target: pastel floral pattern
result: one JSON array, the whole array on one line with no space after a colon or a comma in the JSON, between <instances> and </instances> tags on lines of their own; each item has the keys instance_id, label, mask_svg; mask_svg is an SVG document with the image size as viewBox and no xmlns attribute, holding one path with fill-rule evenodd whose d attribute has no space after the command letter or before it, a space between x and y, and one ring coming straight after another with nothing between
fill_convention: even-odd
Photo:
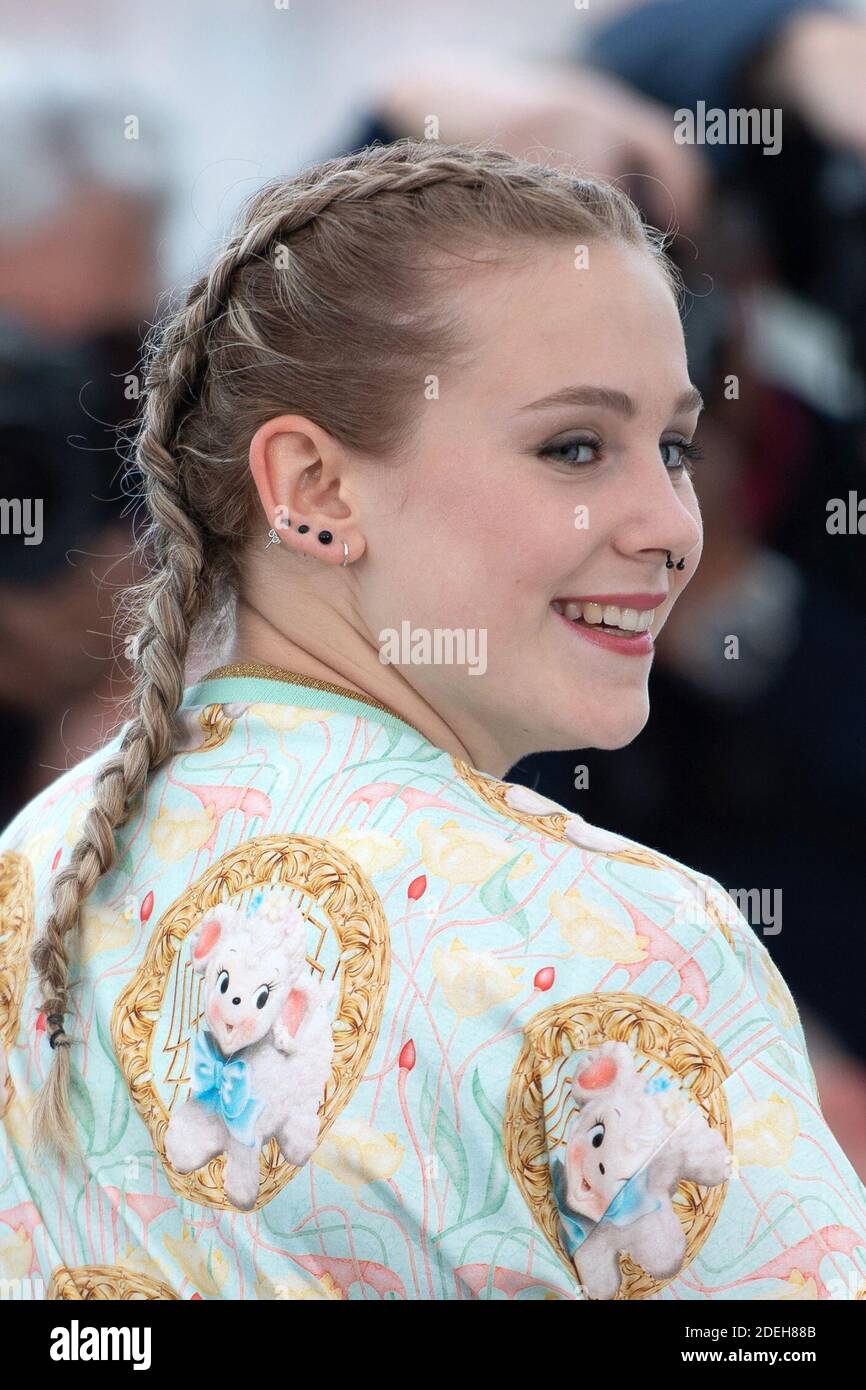
<instances>
[{"instance_id":1,"label":"pastel floral pattern","mask_svg":"<svg viewBox=\"0 0 866 1390\"><path fill-rule=\"evenodd\" d=\"M64 1168L32 1161L32 1111L51 1056L34 972L19 977L17 917L0 902L0 1022L11 1095L0 1125L0 1278L39 1278L61 1296L306 1300L850 1299L866 1296L866 1191L822 1117L796 1006L766 947L717 883L517 785L492 778L432 745L412 727L362 698L276 673L228 669L186 690L174 753L154 774L119 834L116 865L88 897L73 993L72 1098L84 1163ZM281 883L304 918L304 989L322 982L334 1059L312 1127L296 1153L291 1126L283 1136L295 1163L264 1142L247 1191L225 1194L225 1151L186 1174L173 1169L165 1147L166 1127L187 1097L207 1003L190 963L191 935L211 911L245 909L257 885ZM695 1123L708 1160L693 1170L686 1145L667 1186L647 1183L658 1153L642 1134L628 1193L608 1193L632 1247L594 1235L606 1192L595 1179L591 1108L575 1119L567 1098L580 1056L624 1045L654 1099L653 1124L679 1138ZM96 775L110 746L62 775L0 835L15 890L31 872L36 932L44 926L53 870L67 863ZM594 1096L592 1067L582 1083L581 1106ZM661 1222L647 1244L634 1224ZM259 937L244 957L254 970Z\"/></svg>"}]
</instances>

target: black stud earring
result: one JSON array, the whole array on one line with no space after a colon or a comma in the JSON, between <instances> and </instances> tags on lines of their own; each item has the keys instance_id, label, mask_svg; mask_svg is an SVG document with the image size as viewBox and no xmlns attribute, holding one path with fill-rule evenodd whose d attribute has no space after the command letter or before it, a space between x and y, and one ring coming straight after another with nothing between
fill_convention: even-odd
<instances>
[{"instance_id":1,"label":"black stud earring","mask_svg":"<svg viewBox=\"0 0 866 1390\"><path fill-rule=\"evenodd\" d=\"M299 533L303 534L307 533L310 529L309 525L303 524L297 528Z\"/></svg>"},{"instance_id":2,"label":"black stud earring","mask_svg":"<svg viewBox=\"0 0 866 1390\"><path fill-rule=\"evenodd\" d=\"M682 571L685 567L685 557L681 557L676 566L677 570Z\"/></svg>"},{"instance_id":3,"label":"black stud earring","mask_svg":"<svg viewBox=\"0 0 866 1390\"><path fill-rule=\"evenodd\" d=\"M666 563L666 568L670 569L674 567L674 563L672 559L671 552L666 552L667 556Z\"/></svg>"},{"instance_id":4,"label":"black stud earring","mask_svg":"<svg viewBox=\"0 0 866 1390\"><path fill-rule=\"evenodd\" d=\"M333 536L331 532L327 530L323 530L318 533L318 540L324 544L329 544L333 541Z\"/></svg>"}]
</instances>

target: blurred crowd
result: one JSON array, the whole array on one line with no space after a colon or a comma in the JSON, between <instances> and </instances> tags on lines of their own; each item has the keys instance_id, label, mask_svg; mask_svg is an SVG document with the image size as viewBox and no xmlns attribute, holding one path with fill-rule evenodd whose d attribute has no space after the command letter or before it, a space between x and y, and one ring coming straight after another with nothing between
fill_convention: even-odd
<instances>
[{"instance_id":1,"label":"blurred crowd","mask_svg":"<svg viewBox=\"0 0 866 1390\"><path fill-rule=\"evenodd\" d=\"M752 920L800 1004L827 1118L861 1176L866 1177L866 1014L858 995L866 948L860 933L866 757L861 715L866 699L866 427L866 16L862 10L804 0L658 0L622 7L593 26L589 43L554 60L464 57L447 49L396 75L358 119L352 147L412 135L478 141L622 181L652 223L675 233L671 248L687 287L684 318L691 374L707 401L698 436L706 457L696 477L706 534L702 565L663 631L651 679L652 715L644 733L627 749L535 755L513 769L509 777L713 876L729 891L781 894L781 929ZM0 736L4 769L0 805L2 823L60 770L95 748L124 716L128 671L110 636L113 594L135 576L129 550L136 516L120 486L116 429L135 419L141 337L158 310L157 250L170 191L156 155L117 160L104 137L106 114L99 91L39 91L0 94L5 152L0 158L0 498L39 496L60 525L46 526L40 545L0 535ZM770 154L755 142L681 143L674 138L676 111L754 109L782 112L782 147ZM725 641L733 633L740 644L734 660Z\"/></svg>"}]
</instances>

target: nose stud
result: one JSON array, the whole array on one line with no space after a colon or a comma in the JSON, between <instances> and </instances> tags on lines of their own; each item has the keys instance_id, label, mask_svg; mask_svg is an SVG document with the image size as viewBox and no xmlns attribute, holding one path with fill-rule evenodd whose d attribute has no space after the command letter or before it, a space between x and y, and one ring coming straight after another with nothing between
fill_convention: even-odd
<instances>
[{"instance_id":1,"label":"nose stud","mask_svg":"<svg viewBox=\"0 0 866 1390\"><path fill-rule=\"evenodd\" d=\"M685 556L681 557L675 564L669 551L667 553L666 568L670 569L676 567L677 570L682 571L685 567Z\"/></svg>"}]
</instances>

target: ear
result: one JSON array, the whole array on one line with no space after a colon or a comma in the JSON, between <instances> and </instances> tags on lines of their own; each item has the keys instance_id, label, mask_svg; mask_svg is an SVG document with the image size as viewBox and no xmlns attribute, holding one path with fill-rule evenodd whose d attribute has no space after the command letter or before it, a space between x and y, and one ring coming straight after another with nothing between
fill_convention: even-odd
<instances>
[{"instance_id":1,"label":"ear","mask_svg":"<svg viewBox=\"0 0 866 1390\"><path fill-rule=\"evenodd\" d=\"M296 986L289 991L283 1004L280 1013L273 1026L274 1041L279 1050L290 1053L295 1050L297 1034L309 1011L310 1002L307 990Z\"/></svg>"},{"instance_id":2,"label":"ear","mask_svg":"<svg viewBox=\"0 0 866 1390\"><path fill-rule=\"evenodd\" d=\"M604 1044L588 1053L578 1065L572 1078L572 1088L575 1098L582 1102L591 1097L611 1088L622 1079L626 1066L631 1060L628 1050L621 1043Z\"/></svg>"},{"instance_id":3,"label":"ear","mask_svg":"<svg viewBox=\"0 0 866 1390\"><path fill-rule=\"evenodd\" d=\"M250 470L265 516L265 526L274 529L283 544L283 551L303 555L315 554L318 561L340 564L344 555L342 544L319 543L318 536L323 529L346 543L353 562L363 554L366 545L353 485L356 460L333 436L304 415L288 414L270 418L252 436L249 453ZM308 528L300 533L298 523Z\"/></svg>"},{"instance_id":4,"label":"ear","mask_svg":"<svg viewBox=\"0 0 866 1390\"><path fill-rule=\"evenodd\" d=\"M222 936L223 926L219 919L213 914L204 919L190 935L191 961L193 968L197 973L201 973L205 970L208 959Z\"/></svg>"}]
</instances>

